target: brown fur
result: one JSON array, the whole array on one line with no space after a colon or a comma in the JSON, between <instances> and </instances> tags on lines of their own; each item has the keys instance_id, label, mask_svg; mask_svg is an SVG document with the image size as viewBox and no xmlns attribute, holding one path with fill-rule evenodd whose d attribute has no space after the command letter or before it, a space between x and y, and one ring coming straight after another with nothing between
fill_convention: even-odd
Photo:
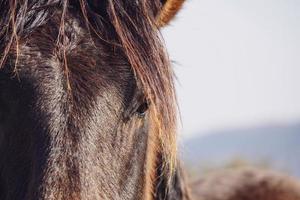
<instances>
[{"instance_id":1,"label":"brown fur","mask_svg":"<svg viewBox=\"0 0 300 200\"><path fill-rule=\"evenodd\" d=\"M282 174L276 172L265 170L250 168L226 170L209 174L198 180L191 185L193 190L193 194L194 200L262 200L300 200L300 184L298 180Z\"/></svg>"},{"instance_id":2,"label":"brown fur","mask_svg":"<svg viewBox=\"0 0 300 200\"><path fill-rule=\"evenodd\" d=\"M166 25L174 18L177 13L182 7L182 6L185 1L186 0L168 0L163 7L163 8L160 12L157 19L157 24L161 27Z\"/></svg>"},{"instance_id":3,"label":"brown fur","mask_svg":"<svg viewBox=\"0 0 300 200\"><path fill-rule=\"evenodd\" d=\"M162 9L161 1L87 0L0 0L0 53L1 57L0 70L0 111L1 116L0 127L0 199L9 200L54 200L138 199L183 199L186 192L174 191L183 189L176 154L176 132L177 112L172 70L168 56L163 45L157 24L157 14ZM171 2L164 2L167 7Z\"/></svg>"}]
</instances>

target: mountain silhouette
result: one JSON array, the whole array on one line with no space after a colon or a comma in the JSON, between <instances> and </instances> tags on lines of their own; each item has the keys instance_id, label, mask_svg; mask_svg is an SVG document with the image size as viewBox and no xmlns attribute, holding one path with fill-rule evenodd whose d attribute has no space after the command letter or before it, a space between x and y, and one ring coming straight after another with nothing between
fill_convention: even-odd
<instances>
[{"instance_id":1,"label":"mountain silhouette","mask_svg":"<svg viewBox=\"0 0 300 200\"><path fill-rule=\"evenodd\" d=\"M295 176L300 177L300 123L289 125L272 125L248 128L235 129L219 131L201 136L188 139L183 141L181 150L183 159L186 164L192 166L199 165L199 163L212 163L215 165L221 165L234 159L239 158L251 163L255 163L265 161L270 164L273 168L285 171Z\"/></svg>"}]
</instances>

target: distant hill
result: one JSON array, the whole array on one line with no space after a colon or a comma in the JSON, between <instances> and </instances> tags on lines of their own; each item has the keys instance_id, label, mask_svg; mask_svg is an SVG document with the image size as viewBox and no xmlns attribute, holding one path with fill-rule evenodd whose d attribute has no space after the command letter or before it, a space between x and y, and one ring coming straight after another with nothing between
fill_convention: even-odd
<instances>
[{"instance_id":1,"label":"distant hill","mask_svg":"<svg viewBox=\"0 0 300 200\"><path fill-rule=\"evenodd\" d=\"M237 129L218 131L201 137L197 137L186 140L183 141L181 150L183 159L186 165L193 166L205 163L209 163L215 165L221 165L234 159L239 158L255 163L265 161L269 163L273 167L290 173L300 178L300 122L299 124L280 126L266 126L243 129Z\"/></svg>"}]
</instances>

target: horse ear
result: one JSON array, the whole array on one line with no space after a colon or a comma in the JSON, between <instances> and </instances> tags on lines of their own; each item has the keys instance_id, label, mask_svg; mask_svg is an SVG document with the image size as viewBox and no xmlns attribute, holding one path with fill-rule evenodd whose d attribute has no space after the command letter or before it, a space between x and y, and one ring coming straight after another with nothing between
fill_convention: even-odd
<instances>
[{"instance_id":1,"label":"horse ear","mask_svg":"<svg viewBox=\"0 0 300 200\"><path fill-rule=\"evenodd\" d=\"M163 171L163 161L164 160L160 159L158 160L162 161L158 166L156 174L158 175L155 183L154 194L154 199L157 200L189 200L191 199L189 190L188 189L185 178L185 174L182 168L180 163L177 164L174 175L171 178L166 175Z\"/></svg>"},{"instance_id":2,"label":"horse ear","mask_svg":"<svg viewBox=\"0 0 300 200\"><path fill-rule=\"evenodd\" d=\"M175 16L177 13L181 8L185 0L160 0L162 4L162 8L158 15L157 19L157 23L159 27L162 27L169 23Z\"/></svg>"}]
</instances>

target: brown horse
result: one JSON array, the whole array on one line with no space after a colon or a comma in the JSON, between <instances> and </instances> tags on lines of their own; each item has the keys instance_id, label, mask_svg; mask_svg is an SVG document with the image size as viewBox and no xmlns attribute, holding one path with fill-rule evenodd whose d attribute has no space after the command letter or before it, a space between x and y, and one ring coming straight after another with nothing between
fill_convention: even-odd
<instances>
[{"instance_id":1,"label":"brown horse","mask_svg":"<svg viewBox=\"0 0 300 200\"><path fill-rule=\"evenodd\" d=\"M193 188L192 192L195 200L265 200L300 200L300 185L299 181L293 178L283 174L269 170L265 170L253 168L243 168L239 169L229 169L217 172L210 173L195 182L190 186Z\"/></svg>"},{"instance_id":2,"label":"brown horse","mask_svg":"<svg viewBox=\"0 0 300 200\"><path fill-rule=\"evenodd\" d=\"M188 198L176 157L176 101L173 82L173 72L159 33L160 27L168 23L182 5L183 0L0 0L0 7L0 135L0 200L68 200L127 199L183 199Z\"/></svg>"},{"instance_id":3,"label":"brown horse","mask_svg":"<svg viewBox=\"0 0 300 200\"><path fill-rule=\"evenodd\" d=\"M182 171L176 157L176 100L173 81L173 73L158 30L170 21L181 7L183 0L23 0L0 0L0 187L0 200L86 200L109 199L127 200L131 199L160 200L186 200L190 199ZM234 172L236 175L223 175L214 179L207 179L194 185L194 193L205 200L245 200L252 199L292 200L299 199L299 186L293 182L277 175L259 176L255 173L244 173ZM226 181L220 186L220 177L225 177Z\"/></svg>"}]
</instances>

